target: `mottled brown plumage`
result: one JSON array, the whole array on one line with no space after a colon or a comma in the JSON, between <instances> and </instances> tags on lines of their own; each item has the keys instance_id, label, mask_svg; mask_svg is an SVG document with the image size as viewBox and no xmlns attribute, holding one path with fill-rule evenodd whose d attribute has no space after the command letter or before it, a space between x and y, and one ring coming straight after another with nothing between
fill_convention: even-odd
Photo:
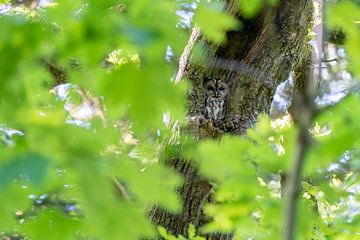
<instances>
[{"instance_id":1,"label":"mottled brown plumage","mask_svg":"<svg viewBox=\"0 0 360 240\"><path fill-rule=\"evenodd\" d=\"M227 99L229 92L229 87L227 83L221 80L217 79L211 79L205 78L203 85L205 89L205 106L204 117L212 121L216 124L225 119L226 115L226 109Z\"/></svg>"}]
</instances>

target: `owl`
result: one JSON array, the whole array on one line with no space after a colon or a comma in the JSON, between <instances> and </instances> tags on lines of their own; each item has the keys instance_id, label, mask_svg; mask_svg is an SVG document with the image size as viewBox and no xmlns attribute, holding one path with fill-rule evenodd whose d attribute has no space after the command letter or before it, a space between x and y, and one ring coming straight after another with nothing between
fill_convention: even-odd
<instances>
[{"instance_id":1,"label":"owl","mask_svg":"<svg viewBox=\"0 0 360 240\"><path fill-rule=\"evenodd\" d=\"M204 78L203 84L205 91L205 109L204 116L215 123L219 123L221 121L225 119L227 99L229 92L229 87L227 83L219 79L214 79Z\"/></svg>"}]
</instances>

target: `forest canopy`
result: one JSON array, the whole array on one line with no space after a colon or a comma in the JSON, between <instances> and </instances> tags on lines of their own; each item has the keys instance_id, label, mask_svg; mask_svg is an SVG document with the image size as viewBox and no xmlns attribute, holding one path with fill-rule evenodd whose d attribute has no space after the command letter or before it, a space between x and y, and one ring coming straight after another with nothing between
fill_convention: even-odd
<instances>
[{"instance_id":1,"label":"forest canopy","mask_svg":"<svg viewBox=\"0 0 360 240\"><path fill-rule=\"evenodd\" d=\"M177 80L181 62L195 29L200 29L201 38L193 44L190 55L191 63L197 66L215 46L220 48L231 43L229 36L234 32L251 31L252 22L269 9L281 8L285 1L269 0L239 0L235 1L197 0L66 0L60 1L0 0L0 240L29 239L157 239L205 239L209 233L230 234L233 239L280 239L287 225L288 203L296 209L294 218L298 219L290 229L293 239L359 239L360 175L359 135L360 131L360 104L358 80L360 76L360 4L354 0L324 1L322 7L314 0L314 16L306 37L306 47L296 54L302 56L312 51L316 37L313 27L319 24L323 27L318 79L311 79L318 83L316 94L299 99L300 104L292 104L299 98L280 92L295 88L292 82L297 76L295 69L290 69L287 78L278 85L276 93L267 100L273 103L271 111L261 111L252 124L246 127L246 134L236 134L217 129L215 123L205 124L204 128L215 125L216 135L204 137L189 132L189 95L194 81L189 75ZM206 201L201 202L201 213L207 216L206 223L186 222L186 232L179 234L151 219L150 212L155 208L160 208L172 214L179 214L184 208L181 190L187 179L169 163L179 159L196 168L199 179L206 179L210 186ZM299 153L303 153L303 165L293 206L286 187L291 181L294 164ZM266 69L255 70L248 68L260 76L267 75ZM235 3L236 9L228 8L229 2Z\"/></svg>"}]
</instances>

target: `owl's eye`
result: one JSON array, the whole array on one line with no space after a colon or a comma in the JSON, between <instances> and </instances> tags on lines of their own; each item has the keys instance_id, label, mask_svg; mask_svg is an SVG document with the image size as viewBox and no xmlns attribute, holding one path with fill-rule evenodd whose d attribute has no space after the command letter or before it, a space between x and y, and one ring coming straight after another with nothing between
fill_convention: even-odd
<instances>
[{"instance_id":1,"label":"owl's eye","mask_svg":"<svg viewBox=\"0 0 360 240\"><path fill-rule=\"evenodd\" d=\"M211 91L215 89L211 86L207 86L207 90Z\"/></svg>"},{"instance_id":2,"label":"owl's eye","mask_svg":"<svg viewBox=\"0 0 360 240\"><path fill-rule=\"evenodd\" d=\"M226 89L224 87L220 87L219 90L222 91Z\"/></svg>"}]
</instances>

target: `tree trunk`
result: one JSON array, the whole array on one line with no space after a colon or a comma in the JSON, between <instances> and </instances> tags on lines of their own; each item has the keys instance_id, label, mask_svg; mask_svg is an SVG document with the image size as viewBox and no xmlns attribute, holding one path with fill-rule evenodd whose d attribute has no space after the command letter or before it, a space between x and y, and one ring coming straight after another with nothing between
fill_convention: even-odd
<instances>
[{"instance_id":1,"label":"tree trunk","mask_svg":"<svg viewBox=\"0 0 360 240\"><path fill-rule=\"evenodd\" d=\"M309 0L281 0L276 7L265 6L261 12L256 18L249 20L243 19L236 4L237 0L227 0L227 11L245 24L241 31L232 31L227 33L227 44L222 46L208 44L202 37L198 28L194 28L188 45L184 52L180 61L177 80L186 77L192 81L192 88L189 93L189 117L203 115L204 111L205 96L203 86L203 76L225 80L230 86L230 93L227 105L226 121L233 121L237 123L231 131L235 134L245 134L245 130L256 120L259 113L268 113L271 105L272 99L278 85L288 79L289 73L301 64L303 60L307 58L309 51L304 51L307 45L307 38L308 30L311 26L313 7L313 2ZM193 163L179 159L172 158L165 162L183 175L185 180L184 185L180 190L183 202L183 211L179 214L172 214L158 208L153 208L149 214L155 223L164 227L171 233L175 235L181 234L187 237L188 224L193 224L197 229L211 220L203 212L202 208L206 203L211 201L212 188L209 182L199 176ZM221 135L222 131L196 121L189 121L189 129L201 138L212 137ZM195 41L201 41L207 50L202 62L194 63L190 61L191 55L191 49ZM207 235L206 239L232 239L232 233L227 234L215 234Z\"/></svg>"}]
</instances>

